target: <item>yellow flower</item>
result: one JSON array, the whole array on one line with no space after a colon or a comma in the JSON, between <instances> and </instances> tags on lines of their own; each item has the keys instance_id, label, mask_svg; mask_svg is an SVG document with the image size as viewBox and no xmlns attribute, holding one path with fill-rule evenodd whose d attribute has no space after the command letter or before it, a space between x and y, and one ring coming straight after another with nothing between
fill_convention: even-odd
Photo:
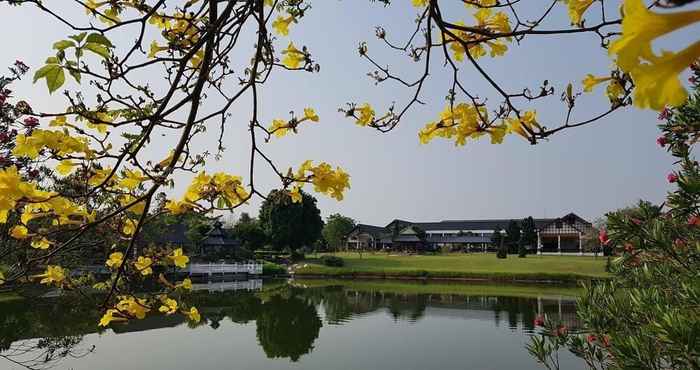
<instances>
[{"instance_id":1,"label":"yellow flower","mask_svg":"<svg viewBox=\"0 0 700 370\"><path fill-rule=\"evenodd\" d=\"M176 215L181 214L186 212L192 208L192 206L186 202L182 201L168 200L166 203L165 207L171 214Z\"/></svg>"},{"instance_id":2,"label":"yellow flower","mask_svg":"<svg viewBox=\"0 0 700 370\"><path fill-rule=\"evenodd\" d=\"M530 135L526 128L531 130L535 127L540 128L540 126L536 120L536 111L527 111L522 115L520 119L512 118L507 121L508 125L508 132L516 133L524 138L529 139Z\"/></svg>"},{"instance_id":3,"label":"yellow flower","mask_svg":"<svg viewBox=\"0 0 700 370\"><path fill-rule=\"evenodd\" d=\"M105 264L109 267L113 269L119 268L122 265L124 256L123 253L119 252L115 252L110 254L109 258L106 262Z\"/></svg>"},{"instance_id":4,"label":"yellow flower","mask_svg":"<svg viewBox=\"0 0 700 370\"><path fill-rule=\"evenodd\" d=\"M35 159L38 157L41 146L39 142L29 135L29 137L23 134L18 134L15 138L15 146L11 153L17 157L27 157L30 159Z\"/></svg>"},{"instance_id":5,"label":"yellow flower","mask_svg":"<svg viewBox=\"0 0 700 370\"><path fill-rule=\"evenodd\" d=\"M275 31L276 32L281 35L286 36L289 34L289 25L295 20L293 16L291 14L289 17L285 18L281 16L278 16L274 22L273 20L272 26Z\"/></svg>"},{"instance_id":6,"label":"yellow flower","mask_svg":"<svg viewBox=\"0 0 700 370\"><path fill-rule=\"evenodd\" d=\"M112 322L115 321L126 321L126 318L120 317L115 317L114 314L119 314L119 311L118 311L114 309L108 309L105 313L100 320L99 325L99 326L106 327Z\"/></svg>"},{"instance_id":7,"label":"yellow flower","mask_svg":"<svg viewBox=\"0 0 700 370\"><path fill-rule=\"evenodd\" d=\"M593 4L594 0L568 0L568 14L572 24L579 26L583 25L582 24L582 17L588 8Z\"/></svg>"},{"instance_id":8,"label":"yellow flower","mask_svg":"<svg viewBox=\"0 0 700 370\"><path fill-rule=\"evenodd\" d=\"M595 76L591 74L587 74L585 78L581 81L584 87L584 92L592 92L593 88L597 85L601 83L613 79L610 77L595 77Z\"/></svg>"},{"instance_id":9,"label":"yellow flower","mask_svg":"<svg viewBox=\"0 0 700 370\"><path fill-rule=\"evenodd\" d=\"M142 275L146 276L152 273L153 272L151 267L153 263L152 258L148 257L139 256L136 262L134 262L134 266Z\"/></svg>"},{"instance_id":10,"label":"yellow flower","mask_svg":"<svg viewBox=\"0 0 700 370\"><path fill-rule=\"evenodd\" d=\"M608 85L606 89L606 94L611 102L615 103L620 101L621 97L625 95L625 90L618 80L612 80Z\"/></svg>"},{"instance_id":11,"label":"yellow flower","mask_svg":"<svg viewBox=\"0 0 700 370\"><path fill-rule=\"evenodd\" d=\"M168 315L172 314L176 312L178 307L178 302L175 300L170 298L164 297L161 300L162 304L159 308L159 311Z\"/></svg>"},{"instance_id":12,"label":"yellow flower","mask_svg":"<svg viewBox=\"0 0 700 370\"><path fill-rule=\"evenodd\" d=\"M624 72L630 72L639 65L640 58L653 62L657 57L653 54L651 43L654 39L700 20L700 10L668 13L654 13L648 9L642 0L625 0L623 5L624 13L622 24L622 36L610 44L609 53L617 56L617 64Z\"/></svg>"},{"instance_id":13,"label":"yellow flower","mask_svg":"<svg viewBox=\"0 0 700 370\"><path fill-rule=\"evenodd\" d=\"M305 62L306 58L305 54L301 51L296 48L291 41L286 49L281 52L284 56L282 60L282 64L291 69L299 68L300 64Z\"/></svg>"},{"instance_id":14,"label":"yellow flower","mask_svg":"<svg viewBox=\"0 0 700 370\"><path fill-rule=\"evenodd\" d=\"M199 312L197 308L195 307L191 307L189 311L185 311L184 313L185 313L189 320L195 323L199 323L201 321L201 317Z\"/></svg>"},{"instance_id":15,"label":"yellow flower","mask_svg":"<svg viewBox=\"0 0 700 370\"><path fill-rule=\"evenodd\" d=\"M314 122L318 122L319 121L319 117L315 112L313 108L305 108L304 110L305 118Z\"/></svg>"},{"instance_id":16,"label":"yellow flower","mask_svg":"<svg viewBox=\"0 0 700 370\"><path fill-rule=\"evenodd\" d=\"M28 238L28 229L24 226L20 225L16 225L11 229L10 234L13 238L18 239L24 239Z\"/></svg>"},{"instance_id":17,"label":"yellow flower","mask_svg":"<svg viewBox=\"0 0 700 370\"><path fill-rule=\"evenodd\" d=\"M501 144L507 132L507 127L505 126L492 126L489 130L488 132L491 138L491 144Z\"/></svg>"},{"instance_id":18,"label":"yellow flower","mask_svg":"<svg viewBox=\"0 0 700 370\"><path fill-rule=\"evenodd\" d=\"M126 219L123 226L122 231L125 235L130 236L134 234L136 232L137 222L130 219Z\"/></svg>"},{"instance_id":19,"label":"yellow flower","mask_svg":"<svg viewBox=\"0 0 700 370\"><path fill-rule=\"evenodd\" d=\"M169 29L170 27L170 19L165 17L166 16L162 15L156 13L151 16L149 20L149 24L155 25L157 27L161 29Z\"/></svg>"},{"instance_id":20,"label":"yellow flower","mask_svg":"<svg viewBox=\"0 0 700 370\"><path fill-rule=\"evenodd\" d=\"M301 192L300 193L301 187L299 186L294 186L290 192L289 190L289 194L293 203L301 203L303 198Z\"/></svg>"},{"instance_id":21,"label":"yellow flower","mask_svg":"<svg viewBox=\"0 0 700 370\"><path fill-rule=\"evenodd\" d=\"M144 299L137 299L133 297L129 296L121 296L119 302L116 307L119 311L127 312L131 315L139 319L143 319L150 310L146 305L147 301Z\"/></svg>"},{"instance_id":22,"label":"yellow flower","mask_svg":"<svg viewBox=\"0 0 700 370\"><path fill-rule=\"evenodd\" d=\"M65 176L70 174L73 170L76 165L75 163L74 163L70 160L64 160L60 162L56 168L57 172L62 175Z\"/></svg>"},{"instance_id":23,"label":"yellow flower","mask_svg":"<svg viewBox=\"0 0 700 370\"><path fill-rule=\"evenodd\" d=\"M655 61L649 64L644 64L633 70L630 73L635 84L634 95L634 102L635 106L657 110L663 110L667 105L676 106L681 105L686 101L688 94L678 78L679 74L689 66L694 61L700 58L700 40L679 53L665 52Z\"/></svg>"},{"instance_id":24,"label":"yellow flower","mask_svg":"<svg viewBox=\"0 0 700 370\"><path fill-rule=\"evenodd\" d=\"M148 58L156 58L158 53L163 50L167 50L169 48L166 46L161 46L155 41L153 41L150 45L149 53L148 54Z\"/></svg>"},{"instance_id":25,"label":"yellow flower","mask_svg":"<svg viewBox=\"0 0 700 370\"><path fill-rule=\"evenodd\" d=\"M123 178L119 181L119 185L129 190L133 190L139 186L142 182L148 179L140 170L130 170L128 169L124 171Z\"/></svg>"},{"instance_id":26,"label":"yellow flower","mask_svg":"<svg viewBox=\"0 0 700 370\"><path fill-rule=\"evenodd\" d=\"M176 285L177 288L181 288L187 290L192 290L192 284L191 279L187 278L180 283Z\"/></svg>"},{"instance_id":27,"label":"yellow flower","mask_svg":"<svg viewBox=\"0 0 700 370\"><path fill-rule=\"evenodd\" d=\"M44 274L37 276L44 278L39 282L42 284L49 284L54 283L59 286L65 279L66 272L61 266L48 265L46 270Z\"/></svg>"},{"instance_id":28,"label":"yellow flower","mask_svg":"<svg viewBox=\"0 0 700 370\"><path fill-rule=\"evenodd\" d=\"M424 7L428 5L429 1L430 0L411 0L413 6L416 7Z\"/></svg>"},{"instance_id":29,"label":"yellow flower","mask_svg":"<svg viewBox=\"0 0 700 370\"><path fill-rule=\"evenodd\" d=\"M186 267L189 261L189 257L183 254L183 252L182 248L178 248L173 251L173 254L168 257L171 259L175 266L182 268Z\"/></svg>"},{"instance_id":30,"label":"yellow flower","mask_svg":"<svg viewBox=\"0 0 700 370\"><path fill-rule=\"evenodd\" d=\"M369 104L366 103L356 109L359 113L359 117L356 122L359 126L366 126L373 121L375 116L375 112Z\"/></svg>"},{"instance_id":31,"label":"yellow flower","mask_svg":"<svg viewBox=\"0 0 700 370\"><path fill-rule=\"evenodd\" d=\"M282 137L286 135L290 130L286 121L281 119L274 119L271 125L268 129L268 131L272 133L277 137Z\"/></svg>"},{"instance_id":32,"label":"yellow flower","mask_svg":"<svg viewBox=\"0 0 700 370\"><path fill-rule=\"evenodd\" d=\"M33 248L38 249L45 250L49 248L51 244L50 243L46 238L42 237L41 239L35 240L31 242L32 249Z\"/></svg>"}]
</instances>

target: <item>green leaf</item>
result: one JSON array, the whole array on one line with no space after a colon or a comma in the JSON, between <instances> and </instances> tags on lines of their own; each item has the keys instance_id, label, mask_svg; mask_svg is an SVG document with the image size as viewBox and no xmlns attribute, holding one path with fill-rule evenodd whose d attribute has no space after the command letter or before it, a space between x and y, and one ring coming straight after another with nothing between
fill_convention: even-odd
<instances>
[{"instance_id":1,"label":"green leaf","mask_svg":"<svg viewBox=\"0 0 700 370\"><path fill-rule=\"evenodd\" d=\"M99 33L93 33L89 35L88 34L86 41L88 43L94 43L103 45L109 48L113 47L113 45L109 39L108 39L103 35Z\"/></svg>"},{"instance_id":2,"label":"green leaf","mask_svg":"<svg viewBox=\"0 0 700 370\"><path fill-rule=\"evenodd\" d=\"M58 64L59 62L57 57L51 56L53 57L48 57L45 62L47 64Z\"/></svg>"},{"instance_id":3,"label":"green leaf","mask_svg":"<svg viewBox=\"0 0 700 370\"><path fill-rule=\"evenodd\" d=\"M79 83L81 82L81 74L78 70L74 69L69 69L69 72L72 77Z\"/></svg>"},{"instance_id":4,"label":"green leaf","mask_svg":"<svg viewBox=\"0 0 700 370\"><path fill-rule=\"evenodd\" d=\"M86 44L85 44L84 48L106 59L109 57L109 50L104 46L99 44L93 43L88 43Z\"/></svg>"},{"instance_id":5,"label":"green leaf","mask_svg":"<svg viewBox=\"0 0 700 370\"><path fill-rule=\"evenodd\" d=\"M71 47L75 47L76 46L75 42L74 42L70 40L63 40L56 42L53 44L53 48L57 50L61 50L61 51Z\"/></svg>"},{"instance_id":6,"label":"green leaf","mask_svg":"<svg viewBox=\"0 0 700 370\"><path fill-rule=\"evenodd\" d=\"M77 35L74 35L68 36L69 38L74 40L79 43L84 39L87 34L87 32L83 32Z\"/></svg>"},{"instance_id":7,"label":"green leaf","mask_svg":"<svg viewBox=\"0 0 700 370\"><path fill-rule=\"evenodd\" d=\"M50 93L52 93L59 88L65 83L65 76L63 68L59 65L55 64L49 64L41 68L35 73L34 78L34 83L41 78L45 78Z\"/></svg>"}]
</instances>

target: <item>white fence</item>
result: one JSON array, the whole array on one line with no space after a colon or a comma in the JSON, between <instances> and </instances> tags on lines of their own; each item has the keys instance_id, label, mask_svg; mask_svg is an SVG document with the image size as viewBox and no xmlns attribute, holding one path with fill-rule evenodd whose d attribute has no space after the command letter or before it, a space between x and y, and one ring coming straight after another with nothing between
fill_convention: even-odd
<instances>
[{"instance_id":1,"label":"white fence","mask_svg":"<svg viewBox=\"0 0 700 370\"><path fill-rule=\"evenodd\" d=\"M252 280L241 281L221 282L209 282L201 284L197 283L193 285L193 290L198 291L220 292L229 291L243 290L252 291L257 291L262 289L263 283L262 279L254 279Z\"/></svg>"},{"instance_id":2,"label":"white fence","mask_svg":"<svg viewBox=\"0 0 700 370\"><path fill-rule=\"evenodd\" d=\"M244 273L255 275L261 275L263 272L263 263L252 262L250 263L219 263L199 264L193 263L189 265L189 274L204 274L208 275L219 274Z\"/></svg>"}]
</instances>

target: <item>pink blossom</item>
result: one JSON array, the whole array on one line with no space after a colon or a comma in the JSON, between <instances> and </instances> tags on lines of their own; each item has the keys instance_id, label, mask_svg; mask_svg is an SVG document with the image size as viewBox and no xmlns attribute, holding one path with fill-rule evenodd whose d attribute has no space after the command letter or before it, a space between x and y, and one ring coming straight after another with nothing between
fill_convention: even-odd
<instances>
[{"instance_id":1,"label":"pink blossom","mask_svg":"<svg viewBox=\"0 0 700 370\"><path fill-rule=\"evenodd\" d=\"M663 147L667 144L667 140L665 136L660 136L656 141L659 146Z\"/></svg>"},{"instance_id":2,"label":"pink blossom","mask_svg":"<svg viewBox=\"0 0 700 370\"><path fill-rule=\"evenodd\" d=\"M700 226L700 217L693 215L688 220L688 225L691 226Z\"/></svg>"},{"instance_id":3,"label":"pink blossom","mask_svg":"<svg viewBox=\"0 0 700 370\"><path fill-rule=\"evenodd\" d=\"M669 183L675 183L677 182L679 178L677 174L673 173L669 173L667 176L667 179Z\"/></svg>"},{"instance_id":4,"label":"pink blossom","mask_svg":"<svg viewBox=\"0 0 700 370\"><path fill-rule=\"evenodd\" d=\"M609 242L609 240L607 232L605 229L601 229L603 230L600 230L599 235L598 237L601 244L603 245L607 245Z\"/></svg>"},{"instance_id":5,"label":"pink blossom","mask_svg":"<svg viewBox=\"0 0 700 370\"><path fill-rule=\"evenodd\" d=\"M25 126L30 127L35 127L39 124L39 120L35 117L30 117L32 116L25 118L24 121L23 120Z\"/></svg>"}]
</instances>

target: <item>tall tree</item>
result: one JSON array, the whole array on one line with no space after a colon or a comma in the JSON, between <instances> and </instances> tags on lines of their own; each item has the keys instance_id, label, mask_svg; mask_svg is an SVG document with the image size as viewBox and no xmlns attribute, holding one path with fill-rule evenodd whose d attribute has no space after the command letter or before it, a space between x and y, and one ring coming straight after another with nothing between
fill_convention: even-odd
<instances>
[{"instance_id":1,"label":"tall tree","mask_svg":"<svg viewBox=\"0 0 700 370\"><path fill-rule=\"evenodd\" d=\"M245 248L251 251L262 248L267 241L267 237L263 228L258 220L250 217L247 213L243 213L232 229L233 234L232 236L242 241Z\"/></svg>"},{"instance_id":2,"label":"tall tree","mask_svg":"<svg viewBox=\"0 0 700 370\"><path fill-rule=\"evenodd\" d=\"M514 220L510 220L507 226L506 230L505 243L508 247L509 253L517 253L518 246L521 236L521 230L520 226L518 222Z\"/></svg>"},{"instance_id":3,"label":"tall tree","mask_svg":"<svg viewBox=\"0 0 700 370\"><path fill-rule=\"evenodd\" d=\"M356 223L352 218L341 215L341 214L336 213L329 216L328 217L322 231L323 237L328 244L328 247L334 250L338 250L343 244L348 233L355 227Z\"/></svg>"},{"instance_id":4,"label":"tall tree","mask_svg":"<svg viewBox=\"0 0 700 370\"><path fill-rule=\"evenodd\" d=\"M261 206L259 214L260 224L265 232L270 243L275 249L280 250L287 248L294 251L303 246L310 246L320 238L323 225L323 221L320 215L320 211L316 205L316 198L300 190L301 201L295 203L287 191L273 190L269 194Z\"/></svg>"},{"instance_id":5,"label":"tall tree","mask_svg":"<svg viewBox=\"0 0 700 370\"><path fill-rule=\"evenodd\" d=\"M519 243L519 248L518 253L522 258L526 255L529 250L536 248L537 242L537 237L536 226L532 216L526 218L521 221L521 227L522 231Z\"/></svg>"}]
</instances>

